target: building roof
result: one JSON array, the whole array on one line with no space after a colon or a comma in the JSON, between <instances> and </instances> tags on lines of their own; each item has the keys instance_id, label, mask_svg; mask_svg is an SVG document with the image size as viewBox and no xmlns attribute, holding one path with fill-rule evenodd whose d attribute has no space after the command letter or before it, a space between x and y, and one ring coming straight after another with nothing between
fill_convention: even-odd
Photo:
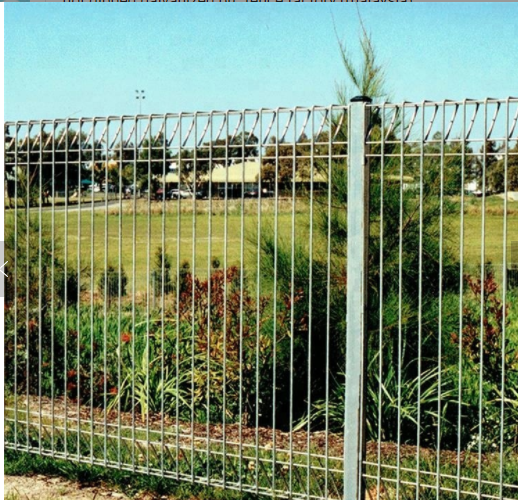
<instances>
[{"instance_id":1,"label":"building roof","mask_svg":"<svg viewBox=\"0 0 518 500\"><path fill-rule=\"evenodd\" d=\"M222 184L227 182L231 184L250 183L258 183L260 179L261 166L257 159L251 159L244 162L236 163L228 167L221 165L214 165L213 169L210 175L212 183L217 184ZM192 182L192 171L180 179L178 175L178 170L174 169L166 174L165 179L166 183L176 184L180 182L184 182L188 183ZM313 176L314 182L327 182L327 177L321 173L315 170ZM297 173L295 180L298 182L310 182L310 178L302 177ZM199 182L209 182L209 175L198 176ZM162 176L157 178L161 180Z\"/></svg>"},{"instance_id":2,"label":"building roof","mask_svg":"<svg viewBox=\"0 0 518 500\"><path fill-rule=\"evenodd\" d=\"M243 163L237 163L228 167L216 168L213 169L211 175L211 179L213 183L225 183L228 179L228 183L257 183L260 178L260 163L256 160L247 160Z\"/></svg>"}]
</instances>

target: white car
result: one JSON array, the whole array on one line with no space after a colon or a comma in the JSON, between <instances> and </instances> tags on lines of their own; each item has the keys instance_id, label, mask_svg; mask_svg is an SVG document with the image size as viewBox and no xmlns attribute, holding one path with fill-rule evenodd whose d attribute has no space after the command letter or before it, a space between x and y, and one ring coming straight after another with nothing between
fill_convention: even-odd
<instances>
[{"instance_id":1,"label":"white car","mask_svg":"<svg viewBox=\"0 0 518 500\"><path fill-rule=\"evenodd\" d=\"M175 189L177 188L170 190L168 193L168 198L171 199L192 199L193 195L192 191L184 189Z\"/></svg>"}]
</instances>

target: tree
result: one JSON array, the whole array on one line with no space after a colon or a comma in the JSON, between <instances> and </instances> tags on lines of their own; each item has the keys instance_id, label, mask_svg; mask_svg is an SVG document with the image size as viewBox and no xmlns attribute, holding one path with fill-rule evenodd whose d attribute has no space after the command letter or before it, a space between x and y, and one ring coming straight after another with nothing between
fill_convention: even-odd
<instances>
[{"instance_id":1,"label":"tree","mask_svg":"<svg viewBox=\"0 0 518 500\"><path fill-rule=\"evenodd\" d=\"M208 141L195 148L184 148L178 153L172 157L180 167L179 170L182 182L194 182L197 187L206 180L211 169L218 165L224 165L226 168L234 163L245 161L258 155L258 139L253 133L244 131L233 137L229 135L226 139L220 139L213 141ZM191 178L196 172L196 179Z\"/></svg>"},{"instance_id":2,"label":"tree","mask_svg":"<svg viewBox=\"0 0 518 500\"><path fill-rule=\"evenodd\" d=\"M436 195L441 195L450 196L455 195L459 196L464 188L462 182L463 150L465 155L469 158L472 150L466 143L464 147L460 141L449 142L444 140L441 132L437 132L432 136L432 141L424 146L424 184L426 189L433 190ZM416 162L415 167L411 173L415 179L419 179L419 162ZM465 168L465 181L469 180L469 164ZM417 146L415 153L419 153L419 146Z\"/></svg>"},{"instance_id":3,"label":"tree","mask_svg":"<svg viewBox=\"0 0 518 500\"><path fill-rule=\"evenodd\" d=\"M25 204L28 196L30 206L37 205L44 192L62 191L66 193L67 199L72 193L72 189L78 185L79 177L83 178L89 176L84 170L83 165L92 161L92 153L91 148L85 145L87 138L86 134L70 127L48 132L43 129L36 134L31 134L31 128L27 132L26 136L17 140L17 145L12 139L7 145L5 154L12 166L8 171L9 177L16 178L16 186L18 199ZM96 143L95 159L99 159L101 155L101 145ZM16 151L17 161L17 172L14 171L14 155ZM10 188L14 196L14 182L10 182Z\"/></svg>"},{"instance_id":4,"label":"tree","mask_svg":"<svg viewBox=\"0 0 518 500\"><path fill-rule=\"evenodd\" d=\"M369 245L368 355L371 360L381 349L384 366L397 366L409 381L417 376L417 356L422 355L422 370L437 365L439 336L443 334L439 329L437 312L440 289L445 294L458 289L459 277L457 259L446 249L440 249L440 213L447 214L454 209L454 205L439 197L440 187L436 180L426 177L422 197L401 188L400 175L420 175L412 156L404 156L403 166L399 157L401 140L388 140L385 148L384 181L381 185L380 134L397 139L398 126L390 134L373 107L370 134L372 145L370 159L371 182L370 197L371 231ZM293 261L291 247L272 231L263 231L261 249L263 257L262 270L265 281L276 273L279 300L292 320L280 322L278 331L276 381L267 381L264 388L275 385L277 391L277 425L288 427L290 413L288 391L293 376L293 418L300 418L306 412L308 392L313 403L326 398L326 380L329 374L342 373L345 362L346 311L344 306L347 289L346 259L347 249L347 168L343 159L336 160L331 157L331 175L328 170L329 158L315 159L314 168L328 176L331 193L313 194L315 202L315 241L326 241L330 238L330 263L325 245L314 245L313 254L309 254L308 245L297 240ZM356 93L372 97L375 102L387 95L384 70L377 62L375 50L370 37L362 26L361 45L362 63L357 70L343 42L339 46L346 73ZM345 143L347 138L347 120L338 115L330 118L327 134L331 133ZM443 304L443 329L450 332L446 323L456 321L456 308L448 308ZM451 191L458 192L457 163L447 167ZM285 165L279 161L278 170L283 179L292 176L293 162L291 157ZM343 391L343 379L331 374L331 390ZM380 304L383 304L383 317L382 345L379 346ZM420 293L422 297L421 346L418 341ZM342 84L338 91L338 100L345 105L347 92ZM406 439L416 435L414 423L408 422ZM290 368L292 330L294 370ZM346 143L337 146L342 156L347 152ZM330 290L326 286L328 263L330 267ZM380 218L382 194L383 198L383 225ZM308 372L311 368L311 387L308 387ZM402 260L400 260L400 235L402 235ZM320 153L329 153L328 147L321 147ZM422 260L418 253L422 237ZM411 147L404 143L405 152L411 152ZM329 339L329 360L325 347ZM381 230L383 235L383 250L380 246ZM383 294L378 286L383 278ZM342 416L339 425L343 425L343 412L337 412ZM445 239L449 228L443 227ZM262 415L268 424L268 415ZM380 259L380 253L383 257L383 268ZM423 285L420 290L420 273ZM400 338L405 348L400 348Z\"/></svg>"},{"instance_id":5,"label":"tree","mask_svg":"<svg viewBox=\"0 0 518 500\"><path fill-rule=\"evenodd\" d=\"M496 148L493 141L488 141L491 145L488 144L486 151L486 165L487 177L486 182L492 193L501 193L506 191L505 172L505 163L504 152ZM509 150L507 162L507 191L518 191L518 142L514 147ZM499 160L495 155L499 153L501 157Z\"/></svg>"},{"instance_id":6,"label":"tree","mask_svg":"<svg viewBox=\"0 0 518 500\"><path fill-rule=\"evenodd\" d=\"M277 137L272 137L269 144L265 149L262 169L261 170L261 181L266 183L273 184L277 181L280 187L291 188L292 184L295 180L293 175L295 171L296 180L301 181L309 181L311 177L311 144L309 138L304 134L299 138L295 144L283 143L277 143Z\"/></svg>"},{"instance_id":7,"label":"tree","mask_svg":"<svg viewBox=\"0 0 518 500\"><path fill-rule=\"evenodd\" d=\"M511 151L511 155L509 156L508 163L508 174L509 190L514 191L518 191L518 141L515 146Z\"/></svg>"},{"instance_id":8,"label":"tree","mask_svg":"<svg viewBox=\"0 0 518 500\"><path fill-rule=\"evenodd\" d=\"M498 151L495 141L490 140L486 140L485 145L480 148L481 158L479 159L480 165L480 171L479 184L482 189L483 182L482 173L485 167L486 175L486 189L493 193L499 193L505 191L505 183L503 163L499 162L497 157Z\"/></svg>"},{"instance_id":9,"label":"tree","mask_svg":"<svg viewBox=\"0 0 518 500\"><path fill-rule=\"evenodd\" d=\"M253 133L245 131L235 135L235 137L229 135L226 139L219 139L215 141L204 142L197 150L197 158L200 160L206 160L205 165L211 157L214 163L222 164L228 167L234 162L240 162L258 156L258 139ZM208 171L208 167L204 168L199 169Z\"/></svg>"}]
</instances>

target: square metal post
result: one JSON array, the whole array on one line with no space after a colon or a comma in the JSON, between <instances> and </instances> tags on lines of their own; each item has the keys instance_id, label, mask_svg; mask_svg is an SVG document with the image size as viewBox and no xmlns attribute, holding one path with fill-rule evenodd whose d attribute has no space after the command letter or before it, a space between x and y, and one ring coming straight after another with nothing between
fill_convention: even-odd
<instances>
[{"instance_id":1,"label":"square metal post","mask_svg":"<svg viewBox=\"0 0 518 500\"><path fill-rule=\"evenodd\" d=\"M365 444L364 423L364 383L366 331L368 272L369 212L369 170L366 139L370 118L369 97L357 97L352 99L349 108L348 137L347 231L347 301L346 368L345 428L344 459L344 500L362 500L365 494L362 479Z\"/></svg>"}]
</instances>

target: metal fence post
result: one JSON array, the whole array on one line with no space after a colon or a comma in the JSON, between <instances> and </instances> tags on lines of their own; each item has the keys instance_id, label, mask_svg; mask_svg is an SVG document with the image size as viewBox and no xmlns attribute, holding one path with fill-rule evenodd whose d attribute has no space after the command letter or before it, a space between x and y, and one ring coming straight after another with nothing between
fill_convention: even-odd
<instances>
[{"instance_id":1,"label":"metal fence post","mask_svg":"<svg viewBox=\"0 0 518 500\"><path fill-rule=\"evenodd\" d=\"M346 368L345 438L344 451L344 500L362 500L365 495L362 478L365 445L364 424L364 384L367 293L369 222L369 168L367 158L366 136L370 115L369 105L371 98L360 96L352 99L349 109L348 137L347 234L347 301Z\"/></svg>"}]
</instances>

